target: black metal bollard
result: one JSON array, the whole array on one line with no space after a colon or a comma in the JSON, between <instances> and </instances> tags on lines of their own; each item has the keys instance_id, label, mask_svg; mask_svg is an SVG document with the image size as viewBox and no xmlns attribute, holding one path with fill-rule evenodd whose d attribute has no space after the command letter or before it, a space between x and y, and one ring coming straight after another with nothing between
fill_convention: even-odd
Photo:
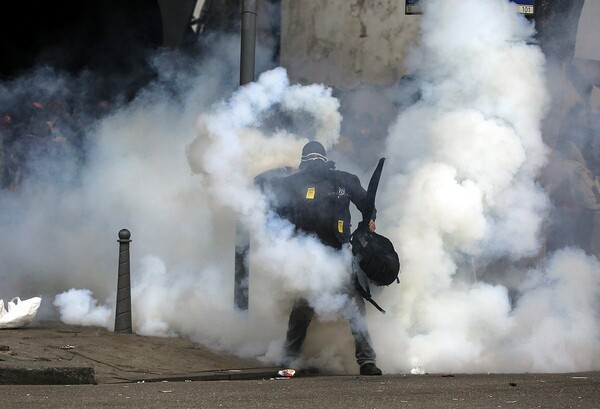
<instances>
[{"instance_id":1,"label":"black metal bollard","mask_svg":"<svg viewBox=\"0 0 600 409\"><path fill-rule=\"evenodd\" d=\"M119 333L132 333L131 302L130 273L130 260L129 245L131 236L129 230L123 229L118 232L119 240L119 258L118 275L117 294L114 332Z\"/></svg>"}]
</instances>

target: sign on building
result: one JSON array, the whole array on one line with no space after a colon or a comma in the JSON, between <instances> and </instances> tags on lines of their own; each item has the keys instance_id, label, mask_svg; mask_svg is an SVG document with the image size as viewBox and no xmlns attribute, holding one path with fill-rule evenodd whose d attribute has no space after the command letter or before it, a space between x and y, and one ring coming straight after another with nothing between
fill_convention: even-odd
<instances>
[{"instance_id":1,"label":"sign on building","mask_svg":"<svg viewBox=\"0 0 600 409\"><path fill-rule=\"evenodd\" d=\"M510 0L516 6L519 13L529 15L534 15L534 6L535 0ZM405 5L405 14L409 15L422 14L421 0L406 0Z\"/></svg>"},{"instance_id":2,"label":"sign on building","mask_svg":"<svg viewBox=\"0 0 600 409\"><path fill-rule=\"evenodd\" d=\"M532 15L534 14L534 0L511 0L512 2L516 4L519 12L523 14Z\"/></svg>"},{"instance_id":3,"label":"sign on building","mask_svg":"<svg viewBox=\"0 0 600 409\"><path fill-rule=\"evenodd\" d=\"M420 0L406 0L405 7L405 14L408 15L421 14L422 12L420 2Z\"/></svg>"}]
</instances>

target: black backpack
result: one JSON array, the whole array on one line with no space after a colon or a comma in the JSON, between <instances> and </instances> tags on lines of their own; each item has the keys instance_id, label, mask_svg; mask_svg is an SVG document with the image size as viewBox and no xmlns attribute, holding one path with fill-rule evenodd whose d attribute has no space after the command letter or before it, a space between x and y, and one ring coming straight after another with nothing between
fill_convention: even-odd
<instances>
[{"instance_id":1,"label":"black backpack","mask_svg":"<svg viewBox=\"0 0 600 409\"><path fill-rule=\"evenodd\" d=\"M316 162L309 167L298 172L282 178L275 187L275 196L277 200L277 212L279 216L292 222L297 230L316 235L322 243L336 248L340 247L345 234L349 239L350 231L347 222L341 221L339 191L337 176L333 162Z\"/></svg>"},{"instance_id":2,"label":"black backpack","mask_svg":"<svg viewBox=\"0 0 600 409\"><path fill-rule=\"evenodd\" d=\"M352 234L350 242L352 246L352 251L358 265L371 283L377 286L387 286L391 284L395 281L399 283L400 264L399 257L391 241L387 238L377 233L369 231L368 224L375 208L375 197L385 158L381 158L371 178L367 191L367 196L369 203L366 210L363 214L363 220L359 223L357 228ZM355 276L355 287L361 295L383 313L385 312L371 297L370 290L367 282L364 289L358 280Z\"/></svg>"},{"instance_id":3,"label":"black backpack","mask_svg":"<svg viewBox=\"0 0 600 409\"><path fill-rule=\"evenodd\" d=\"M298 229L308 232L312 232L322 239L335 242L335 225L337 189L334 173L330 171L325 172L300 172L292 176L294 180L294 223Z\"/></svg>"}]
</instances>

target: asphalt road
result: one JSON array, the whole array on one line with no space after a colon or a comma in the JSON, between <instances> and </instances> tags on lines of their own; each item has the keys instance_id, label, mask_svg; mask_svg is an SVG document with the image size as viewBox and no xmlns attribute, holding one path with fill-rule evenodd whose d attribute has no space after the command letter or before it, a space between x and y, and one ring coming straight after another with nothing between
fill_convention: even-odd
<instances>
[{"instance_id":1,"label":"asphalt road","mask_svg":"<svg viewBox=\"0 0 600 409\"><path fill-rule=\"evenodd\" d=\"M385 375L381 377L347 376L315 376L284 379L267 378L260 380L227 381L151 382L121 384L69 385L48 386L42 385L0 385L1 407L18 409L35 408L158 408L266 408L315 409L322 408L335 409L350 408L373 409L406 408L459 408L463 409L482 408L600 408L600 372L589 373L567 374L414 375Z\"/></svg>"},{"instance_id":2,"label":"asphalt road","mask_svg":"<svg viewBox=\"0 0 600 409\"><path fill-rule=\"evenodd\" d=\"M0 409L53 408L182 408L265 408L321 409L356 408L364 409L413 408L579 408L600 409L600 372L561 374L389 374L377 377L308 373L304 377L300 371L292 378L276 380L277 369L259 362L212 351L183 338L146 337L133 334L116 334L100 328L75 326L52 322L36 322L26 328L2 331L0 335Z\"/></svg>"}]
</instances>

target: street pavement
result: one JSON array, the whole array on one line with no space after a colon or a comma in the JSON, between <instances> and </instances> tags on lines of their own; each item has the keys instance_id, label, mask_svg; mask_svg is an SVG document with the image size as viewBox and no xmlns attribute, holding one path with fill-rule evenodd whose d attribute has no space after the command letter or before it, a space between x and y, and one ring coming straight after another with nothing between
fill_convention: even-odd
<instances>
[{"instance_id":1,"label":"street pavement","mask_svg":"<svg viewBox=\"0 0 600 409\"><path fill-rule=\"evenodd\" d=\"M266 366L259 362L209 350L182 337L149 337L132 334L117 334L101 328L76 326L53 322L35 322L26 327L0 331L0 401L3 407L20 408L147 408L279 408L308 409L323 408L334 409L359 408L363 409L412 408L569 408L600 409L600 372L545 374L386 374L376 377L300 372L289 378L278 376L279 368Z\"/></svg>"},{"instance_id":2,"label":"street pavement","mask_svg":"<svg viewBox=\"0 0 600 409\"><path fill-rule=\"evenodd\" d=\"M272 378L223 381L154 382L87 385L0 385L2 407L23 409L58 408L64 409L97 408L137 408L154 409L195 408L236 409L253 408L302 409L346 409L350 408L371 409L413 408L422 409L450 408L463 409L500 408L516 409L535 408L562 409L568 408L597 409L600 405L600 374L596 372L587 374L513 374L499 375L488 374L444 376L435 374L417 375L389 375L370 377L354 375L338 376L316 376L281 379Z\"/></svg>"},{"instance_id":3,"label":"street pavement","mask_svg":"<svg viewBox=\"0 0 600 409\"><path fill-rule=\"evenodd\" d=\"M24 328L0 330L0 384L91 384L124 383L143 381L180 380L220 380L258 378L277 375L278 368L266 366L260 362L210 350L182 337L152 337L111 332L103 328L69 325L57 322L34 322Z\"/></svg>"}]
</instances>

